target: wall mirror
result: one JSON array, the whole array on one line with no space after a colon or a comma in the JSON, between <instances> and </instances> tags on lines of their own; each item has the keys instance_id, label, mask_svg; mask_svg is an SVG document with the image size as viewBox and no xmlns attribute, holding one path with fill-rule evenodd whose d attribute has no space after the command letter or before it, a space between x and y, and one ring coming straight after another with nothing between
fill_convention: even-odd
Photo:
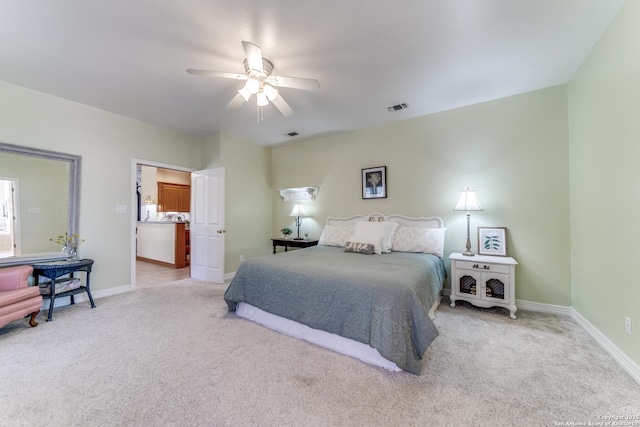
<instances>
[{"instance_id":1,"label":"wall mirror","mask_svg":"<svg viewBox=\"0 0 640 427\"><path fill-rule=\"evenodd\" d=\"M0 267L45 260L62 258L61 245L54 242L57 236L76 233L78 229L80 168L80 156L8 144L0 143Z\"/></svg>"}]
</instances>

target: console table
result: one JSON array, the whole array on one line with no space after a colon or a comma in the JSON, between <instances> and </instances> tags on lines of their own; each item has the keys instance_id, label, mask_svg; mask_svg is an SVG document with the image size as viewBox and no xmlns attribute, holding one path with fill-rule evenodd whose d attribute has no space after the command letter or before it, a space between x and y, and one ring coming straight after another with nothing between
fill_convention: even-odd
<instances>
[{"instance_id":1,"label":"console table","mask_svg":"<svg viewBox=\"0 0 640 427\"><path fill-rule=\"evenodd\" d=\"M288 251L288 247L306 248L312 246L318 245L318 240L300 240L280 238L275 238L271 239L273 243L273 254L276 254L276 246L284 246L285 252Z\"/></svg>"},{"instance_id":2,"label":"console table","mask_svg":"<svg viewBox=\"0 0 640 427\"><path fill-rule=\"evenodd\" d=\"M81 259L79 260L68 260L46 262L31 264L33 268L34 285L39 287L39 277L42 276L51 280L50 293L41 295L45 299L50 299L47 321L51 321L53 312L54 304L56 298L70 296L71 301L71 305L75 304L74 295L79 293L86 292L92 308L96 308L90 290L90 274L94 261L90 259ZM84 286L55 294L55 284L70 279L61 277L69 275L69 278L73 278L73 273L81 271L86 272L86 280Z\"/></svg>"}]
</instances>

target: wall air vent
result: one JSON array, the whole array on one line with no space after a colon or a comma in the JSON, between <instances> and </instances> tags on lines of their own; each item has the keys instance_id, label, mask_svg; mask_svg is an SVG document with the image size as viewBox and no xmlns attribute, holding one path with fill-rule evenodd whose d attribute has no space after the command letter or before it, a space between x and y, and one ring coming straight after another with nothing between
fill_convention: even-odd
<instances>
[{"instance_id":1,"label":"wall air vent","mask_svg":"<svg viewBox=\"0 0 640 427\"><path fill-rule=\"evenodd\" d=\"M398 111L401 110L408 108L408 106L406 103L402 103L400 104L395 105L388 107L387 106L387 111L392 112Z\"/></svg>"},{"instance_id":2,"label":"wall air vent","mask_svg":"<svg viewBox=\"0 0 640 427\"><path fill-rule=\"evenodd\" d=\"M294 131L288 133L286 133L285 136L290 137L294 137L299 135L299 133Z\"/></svg>"}]
</instances>

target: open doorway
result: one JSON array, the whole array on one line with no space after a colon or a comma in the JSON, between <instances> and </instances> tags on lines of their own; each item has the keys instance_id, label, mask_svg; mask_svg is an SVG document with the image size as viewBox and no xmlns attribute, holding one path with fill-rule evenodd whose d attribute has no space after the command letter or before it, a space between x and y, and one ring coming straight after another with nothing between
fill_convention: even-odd
<instances>
[{"instance_id":1,"label":"open doorway","mask_svg":"<svg viewBox=\"0 0 640 427\"><path fill-rule=\"evenodd\" d=\"M190 239L189 235L190 213L190 170L176 166L134 159L134 174L132 205L132 256L131 277L132 289L154 286L159 283L165 283L190 277Z\"/></svg>"}]
</instances>

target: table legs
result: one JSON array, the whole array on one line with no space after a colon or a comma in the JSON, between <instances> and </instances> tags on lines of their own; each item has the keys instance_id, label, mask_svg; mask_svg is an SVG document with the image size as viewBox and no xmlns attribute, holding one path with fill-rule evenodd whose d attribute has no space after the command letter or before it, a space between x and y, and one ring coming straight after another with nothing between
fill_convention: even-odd
<instances>
[{"instance_id":1,"label":"table legs","mask_svg":"<svg viewBox=\"0 0 640 427\"><path fill-rule=\"evenodd\" d=\"M55 279L51 279L51 290L49 308L47 317L46 321L52 321L53 310L56 296L55 295ZM85 290L87 294L92 308L96 307L90 291L90 272L87 272L86 277L86 285ZM70 295L70 305L75 305L74 294ZM38 285L37 278L36 279L36 286ZM71 277L73 277L73 273L71 273Z\"/></svg>"},{"instance_id":2,"label":"table legs","mask_svg":"<svg viewBox=\"0 0 640 427\"><path fill-rule=\"evenodd\" d=\"M87 272L86 277L86 290L89 300L90 300L91 308L95 308L96 306L93 300L90 290L90 272Z\"/></svg>"},{"instance_id":3,"label":"table legs","mask_svg":"<svg viewBox=\"0 0 640 427\"><path fill-rule=\"evenodd\" d=\"M51 280L50 295L50 301L47 319L46 320L47 322L52 321L52 317L55 299L55 280Z\"/></svg>"}]
</instances>

